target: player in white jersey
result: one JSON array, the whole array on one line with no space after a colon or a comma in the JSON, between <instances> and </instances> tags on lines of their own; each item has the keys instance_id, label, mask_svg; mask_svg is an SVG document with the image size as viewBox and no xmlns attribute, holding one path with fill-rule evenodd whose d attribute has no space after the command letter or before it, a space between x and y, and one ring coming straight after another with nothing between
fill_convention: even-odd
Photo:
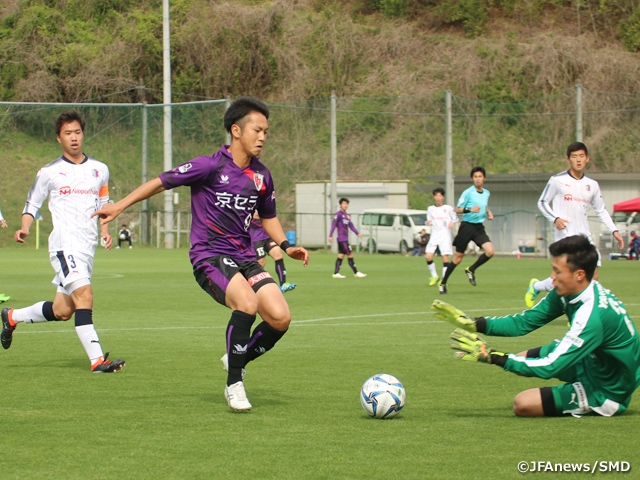
<instances>
[{"instance_id":1,"label":"player in white jersey","mask_svg":"<svg viewBox=\"0 0 640 480\"><path fill-rule=\"evenodd\" d=\"M439 279L433 259L435 251L439 248L443 261L442 277L445 275L449 261L449 255L452 255L452 239L451 232L454 225L458 220L457 214L451 205L444 204L445 194L445 190L439 187L432 191L435 204L428 207L426 224L431 226L431 233L430 238L425 250L427 265L431 275L429 286L436 285Z\"/></svg>"},{"instance_id":2,"label":"player in white jersey","mask_svg":"<svg viewBox=\"0 0 640 480\"><path fill-rule=\"evenodd\" d=\"M0 227L5 228L7 227L7 224L3 216L2 217L2 213L0 210ZM9 300L11 298L10 297L4 294L0 294L0 304L5 302Z\"/></svg>"},{"instance_id":3,"label":"player in white jersey","mask_svg":"<svg viewBox=\"0 0 640 480\"><path fill-rule=\"evenodd\" d=\"M24 243L37 213L47 197L54 227L49 237L49 253L51 264L56 274L52 282L58 288L53 302L42 301L28 307L19 309L6 308L1 311L2 327L0 338L3 348L8 349L11 345L16 324L68 320L75 312L75 330L90 360L93 373L111 373L119 370L126 364L122 358L111 362L103 352L92 319L93 295L90 281L93 268L94 255L98 240L98 222L90 216L109 200L108 187L109 171L106 165L85 155L82 151L84 120L76 111L64 111L57 117L55 123L57 139L63 150L63 155L40 170L30 190L22 216L21 228L15 232L14 239L19 243ZM113 244L106 225L101 227L100 234L108 251Z\"/></svg>"},{"instance_id":4,"label":"player in white jersey","mask_svg":"<svg viewBox=\"0 0 640 480\"><path fill-rule=\"evenodd\" d=\"M0 227L5 228L7 227L7 224L3 216L1 210L0 213Z\"/></svg>"},{"instance_id":5,"label":"player in white jersey","mask_svg":"<svg viewBox=\"0 0 640 480\"><path fill-rule=\"evenodd\" d=\"M586 176L584 172L590 160L586 145L580 142L573 142L567 149L568 170L552 176L548 182L538 202L538 207L542 213L554 226L554 242L572 235L584 235L593 243L588 221L588 210L589 204L603 223L613 235L621 250L625 246L622 238L605 207L598 182ZM551 277L541 281L535 278L531 279L528 289L525 295L525 302L528 308L532 308L540 291L550 291L553 287ZM593 279L598 280L598 273L597 268ZM600 252L597 266L601 266Z\"/></svg>"}]
</instances>

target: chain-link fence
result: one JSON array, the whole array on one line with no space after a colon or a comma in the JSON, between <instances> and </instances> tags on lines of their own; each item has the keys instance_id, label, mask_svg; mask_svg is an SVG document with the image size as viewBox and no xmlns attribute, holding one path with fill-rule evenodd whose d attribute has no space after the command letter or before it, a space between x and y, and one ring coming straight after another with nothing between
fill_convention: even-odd
<instances>
[{"instance_id":1,"label":"chain-link fence","mask_svg":"<svg viewBox=\"0 0 640 480\"><path fill-rule=\"evenodd\" d=\"M451 112L446 111L445 92L416 97L336 99L337 179L341 181L409 179L409 207L424 210L431 202L430 187L424 188L430 176L445 174L446 146L446 115L451 114L453 173L466 179L472 166L483 165L489 174L546 172L552 174L565 168L565 148L580 136L589 147L591 158L590 171L615 172L640 171L639 145L640 96L591 91L578 86L555 96L528 103L498 104L474 101L452 95ZM153 178L164 169L163 106L138 104L46 104L0 103L0 140L6 146L0 154L3 172L0 190L3 213L8 220L19 218L27 192L38 168L61 155L53 130L53 120L62 109L77 109L86 117L85 152L109 165L111 198L117 201L145 180ZM299 181L329 181L331 156L331 98L269 104L271 111L269 137L261 159L272 171L276 184L279 212L290 212L282 216L285 231L296 231L295 185ZM213 154L227 139L221 122L228 103L224 99L171 105L173 166L197 156ZM489 228L499 251L512 251L522 246L509 233L518 222L524 222L530 231L525 243L533 241L535 251L541 250L547 226L538 219L535 204L529 211L512 213L503 210ZM133 224L138 240L151 245L157 244L157 220L150 215L166 208L159 194L144 206L135 206L127 224ZM188 212L190 207L189 189L179 189L174 200L174 212ZM42 231L48 229L46 214Z\"/></svg>"}]
</instances>

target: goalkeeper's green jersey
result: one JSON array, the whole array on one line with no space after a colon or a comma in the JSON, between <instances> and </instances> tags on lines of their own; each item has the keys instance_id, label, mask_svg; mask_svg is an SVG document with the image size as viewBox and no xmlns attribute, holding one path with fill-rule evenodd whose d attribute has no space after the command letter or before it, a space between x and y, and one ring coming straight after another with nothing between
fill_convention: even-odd
<instances>
[{"instance_id":1,"label":"goalkeeper's green jersey","mask_svg":"<svg viewBox=\"0 0 640 480\"><path fill-rule=\"evenodd\" d=\"M580 293L569 296L559 296L554 288L533 308L516 315L500 317L487 317L486 334L494 336L521 336L539 328L566 313L570 323L570 328L563 338L540 350L545 354L539 358L526 358L510 354L503 369L525 376L545 378L559 378L565 381L578 381L586 384L599 393L598 405L603 406L602 400L608 400L610 410L621 406L623 411L628 406L632 393L640 384L640 342L636 327L628 315L623 304L597 281L592 281L588 287Z\"/></svg>"}]
</instances>

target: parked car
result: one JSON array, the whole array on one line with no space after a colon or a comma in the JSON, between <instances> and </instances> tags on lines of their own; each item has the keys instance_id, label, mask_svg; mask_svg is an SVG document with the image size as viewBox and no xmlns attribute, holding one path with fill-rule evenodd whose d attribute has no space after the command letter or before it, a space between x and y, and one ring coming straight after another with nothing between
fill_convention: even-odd
<instances>
[{"instance_id":1,"label":"parked car","mask_svg":"<svg viewBox=\"0 0 640 480\"><path fill-rule=\"evenodd\" d=\"M425 229L429 234L431 228L426 225L427 210L399 209L386 209L367 209L360 215L358 228L362 236L361 245L372 253L378 251L397 252L405 254L412 248L415 240L419 239L421 230Z\"/></svg>"}]
</instances>

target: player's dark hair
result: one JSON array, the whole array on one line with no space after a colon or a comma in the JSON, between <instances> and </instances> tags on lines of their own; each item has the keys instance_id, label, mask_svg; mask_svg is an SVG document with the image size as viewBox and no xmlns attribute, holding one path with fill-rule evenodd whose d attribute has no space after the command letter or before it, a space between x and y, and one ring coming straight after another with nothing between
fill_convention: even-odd
<instances>
[{"instance_id":1,"label":"player's dark hair","mask_svg":"<svg viewBox=\"0 0 640 480\"><path fill-rule=\"evenodd\" d=\"M484 168L485 167L477 166L473 168L472 169L470 175L471 178L473 178L473 175L477 172L481 172L486 179L486 172Z\"/></svg>"},{"instance_id":2,"label":"player's dark hair","mask_svg":"<svg viewBox=\"0 0 640 480\"><path fill-rule=\"evenodd\" d=\"M231 134L231 127L235 124L239 126L242 130L246 121L241 123L241 120L253 112L258 112L264 115L268 120L269 116L269 110L265 103L253 97L238 97L229 107L225 113L224 118L224 127L227 132Z\"/></svg>"},{"instance_id":3,"label":"player's dark hair","mask_svg":"<svg viewBox=\"0 0 640 480\"><path fill-rule=\"evenodd\" d=\"M68 110L60 113L55 120L55 129L56 135L59 135L63 124L71 122L76 121L80 124L81 129L84 133L85 126L85 122L82 116L77 112L73 110Z\"/></svg>"},{"instance_id":4,"label":"player's dark hair","mask_svg":"<svg viewBox=\"0 0 640 480\"><path fill-rule=\"evenodd\" d=\"M438 193L439 193L444 196L445 196L445 190L439 186L432 191L432 195L434 195L434 196Z\"/></svg>"},{"instance_id":5,"label":"player's dark hair","mask_svg":"<svg viewBox=\"0 0 640 480\"><path fill-rule=\"evenodd\" d=\"M567 158L570 158L571 153L581 150L583 150L588 157L588 150L585 144L581 142L575 142L570 144L567 148Z\"/></svg>"},{"instance_id":6,"label":"player's dark hair","mask_svg":"<svg viewBox=\"0 0 640 480\"><path fill-rule=\"evenodd\" d=\"M566 255L568 268L573 272L580 269L584 270L588 281L592 281L598 262L598 255L596 247L583 235L575 235L566 237L553 243L549 246L549 252L554 258Z\"/></svg>"},{"instance_id":7,"label":"player's dark hair","mask_svg":"<svg viewBox=\"0 0 640 480\"><path fill-rule=\"evenodd\" d=\"M339 203L340 204L344 202L349 203L350 203L349 200L349 199L342 197L344 198L340 198Z\"/></svg>"}]
</instances>

